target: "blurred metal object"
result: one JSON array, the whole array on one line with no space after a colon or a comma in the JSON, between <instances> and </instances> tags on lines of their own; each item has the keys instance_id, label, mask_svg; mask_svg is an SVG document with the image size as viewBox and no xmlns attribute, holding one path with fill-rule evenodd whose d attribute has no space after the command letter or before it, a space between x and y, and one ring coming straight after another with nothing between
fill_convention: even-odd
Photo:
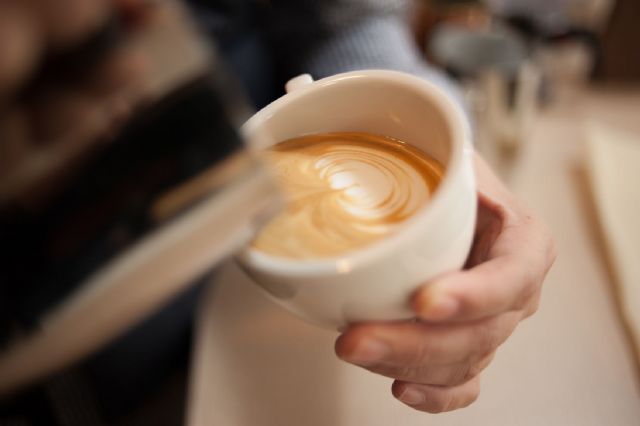
<instances>
[{"instance_id":1,"label":"blurred metal object","mask_svg":"<svg viewBox=\"0 0 640 426\"><path fill-rule=\"evenodd\" d=\"M461 28L472 29L478 30L488 28L491 22L491 15L483 3L479 0L461 0L457 1L435 0L416 0L411 16L411 22L418 46L424 51L428 53L427 47L431 38L440 25L447 24L451 24Z\"/></svg>"},{"instance_id":2,"label":"blurred metal object","mask_svg":"<svg viewBox=\"0 0 640 426\"><path fill-rule=\"evenodd\" d=\"M429 51L436 61L460 77L474 77L488 70L495 70L509 77L515 77L521 65L527 58L529 54L525 45L515 34L504 27L498 26L494 28L481 31L465 28L455 24L443 24L435 30L429 46Z\"/></svg>"},{"instance_id":3,"label":"blurred metal object","mask_svg":"<svg viewBox=\"0 0 640 426\"><path fill-rule=\"evenodd\" d=\"M515 87L513 95L510 94L510 82L504 75L496 71L489 71L480 78L480 85L485 97L484 109L479 114L479 118L485 127L486 134L493 145L505 154L514 155L520 150L531 133L538 108L538 97L541 81L540 71L536 65L531 62L527 61L521 64L515 78Z\"/></svg>"},{"instance_id":4,"label":"blurred metal object","mask_svg":"<svg viewBox=\"0 0 640 426\"><path fill-rule=\"evenodd\" d=\"M144 81L145 108L130 121L118 139L91 153L51 199L33 209L9 204L0 209L0 289L10 297L5 301L12 324L0 324L0 327L17 326L26 337L11 342L0 356L0 396L4 396L95 351L157 309L224 258L248 242L261 224L277 211L281 203L278 190L262 164L241 139L236 129L251 114L237 87L210 45L205 43L178 2L158 1L156 18L132 34L123 34L121 42L134 44L148 57L148 78Z\"/></svg>"},{"instance_id":5,"label":"blurred metal object","mask_svg":"<svg viewBox=\"0 0 640 426\"><path fill-rule=\"evenodd\" d=\"M438 62L468 85L472 94L472 109L476 111L476 118L486 137L483 142L489 142L490 147L482 146L484 150L496 148L512 154L522 145L535 114L541 78L538 68L532 61L530 51L519 36L504 26L496 24L483 30L469 29L456 24L443 24L435 31L429 47L432 55Z\"/></svg>"},{"instance_id":6,"label":"blurred metal object","mask_svg":"<svg viewBox=\"0 0 640 426\"><path fill-rule=\"evenodd\" d=\"M603 28L615 0L483 0L498 16L519 16L529 18L540 30L550 33L564 32L567 28L578 26L594 30Z\"/></svg>"}]
</instances>

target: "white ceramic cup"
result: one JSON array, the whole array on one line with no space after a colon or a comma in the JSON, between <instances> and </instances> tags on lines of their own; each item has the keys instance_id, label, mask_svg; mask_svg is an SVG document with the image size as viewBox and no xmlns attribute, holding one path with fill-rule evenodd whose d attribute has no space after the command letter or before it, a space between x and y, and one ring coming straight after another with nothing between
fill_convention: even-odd
<instances>
[{"instance_id":1,"label":"white ceramic cup","mask_svg":"<svg viewBox=\"0 0 640 426\"><path fill-rule=\"evenodd\" d=\"M242 128L248 139L257 149L263 149L276 142L307 134L346 131L360 131L392 137L412 144L440 161L445 167L445 174L431 201L407 221L394 233L368 246L338 257L312 260L297 260L274 257L252 248L246 249L238 258L241 267L278 303L304 319L322 326L339 329L349 323L370 320L396 320L413 317L408 303L412 292L436 276L462 267L470 250L475 224L477 200L472 162L472 148L468 124L462 112L443 91L429 82L407 74L391 71L371 70L340 74L314 82L309 75L298 76L287 84L288 93L254 115Z\"/></svg>"}]
</instances>

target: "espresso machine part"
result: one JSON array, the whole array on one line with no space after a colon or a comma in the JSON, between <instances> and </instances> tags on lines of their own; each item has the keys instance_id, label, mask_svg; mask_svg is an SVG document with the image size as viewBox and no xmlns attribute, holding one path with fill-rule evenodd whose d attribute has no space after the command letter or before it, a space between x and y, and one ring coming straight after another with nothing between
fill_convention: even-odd
<instances>
[{"instance_id":1,"label":"espresso machine part","mask_svg":"<svg viewBox=\"0 0 640 426\"><path fill-rule=\"evenodd\" d=\"M149 315L251 239L260 225L278 210L281 202L277 188L260 162L238 135L237 129L250 113L213 48L201 38L185 11L174 1L154 1L156 19L131 34L118 34L118 43L131 43L146 55L148 78L144 80L145 107L133 117L118 137L90 156L55 195L36 211L4 206L0 211L0 289L5 293L9 324L1 323L7 341L0 350L0 398L90 354Z\"/></svg>"}]
</instances>

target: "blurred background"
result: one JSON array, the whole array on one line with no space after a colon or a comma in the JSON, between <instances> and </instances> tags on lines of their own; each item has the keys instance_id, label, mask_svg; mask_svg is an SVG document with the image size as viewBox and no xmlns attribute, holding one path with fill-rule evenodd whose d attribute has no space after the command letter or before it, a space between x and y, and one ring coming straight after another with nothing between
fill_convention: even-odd
<instances>
[{"instance_id":1,"label":"blurred background","mask_svg":"<svg viewBox=\"0 0 640 426\"><path fill-rule=\"evenodd\" d=\"M119 340L120 349L100 352L86 366L105 394L85 388L72 369L0 407L0 425L254 425L478 425L594 425L636 426L640 419L640 143L640 0L415 0L407 19L418 51L459 85L473 124L476 147L516 194L532 206L550 225L559 249L559 257L546 282L539 313L521 325L486 372L481 399L468 409L434 416L407 409L389 395L390 381L339 362L333 353L335 334L312 327L279 310L251 287L232 264L213 277L216 286L198 285L171 303L177 311L156 314L153 326L143 325ZM113 378L99 373L114 361L124 364L136 359L130 375L145 385L128 387L129 376ZM150 357L142 335L155 335L158 340L175 335L161 356ZM274 94L258 93L256 105L264 104ZM190 329L194 322L194 332L172 334L172 330ZM194 319L192 306L199 304L199 312ZM241 78L251 86L252 74Z\"/></svg>"}]
</instances>

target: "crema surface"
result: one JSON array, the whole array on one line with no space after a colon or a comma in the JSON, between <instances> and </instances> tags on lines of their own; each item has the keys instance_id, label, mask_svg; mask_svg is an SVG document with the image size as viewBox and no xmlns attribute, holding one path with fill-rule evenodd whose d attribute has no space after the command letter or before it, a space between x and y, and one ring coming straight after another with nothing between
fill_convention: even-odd
<instances>
[{"instance_id":1,"label":"crema surface","mask_svg":"<svg viewBox=\"0 0 640 426\"><path fill-rule=\"evenodd\" d=\"M260 251L279 257L308 259L338 256L371 243L391 233L404 221L411 217L428 202L442 178L443 166L423 152L403 142L386 137L357 132L345 132L303 136L282 142L265 152L266 160L273 170L287 198L287 207L263 228L252 245Z\"/></svg>"}]
</instances>

